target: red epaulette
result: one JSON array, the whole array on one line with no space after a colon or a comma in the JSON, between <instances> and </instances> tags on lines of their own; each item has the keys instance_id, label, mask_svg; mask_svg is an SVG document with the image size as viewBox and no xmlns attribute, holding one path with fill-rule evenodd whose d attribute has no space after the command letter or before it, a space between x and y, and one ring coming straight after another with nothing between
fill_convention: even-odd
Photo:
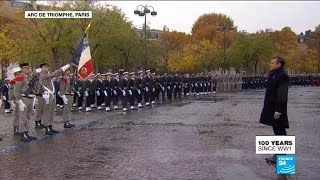
<instances>
[{"instance_id":1,"label":"red epaulette","mask_svg":"<svg viewBox=\"0 0 320 180\"><path fill-rule=\"evenodd\" d=\"M17 82L25 80L24 79L24 77L22 76L18 76L18 78L17 76L15 80L17 81Z\"/></svg>"},{"instance_id":2,"label":"red epaulette","mask_svg":"<svg viewBox=\"0 0 320 180\"><path fill-rule=\"evenodd\" d=\"M16 81L14 80L12 80L8 83L11 85L17 84L16 83Z\"/></svg>"},{"instance_id":3,"label":"red epaulette","mask_svg":"<svg viewBox=\"0 0 320 180\"><path fill-rule=\"evenodd\" d=\"M68 83L68 80L65 78L61 78L61 79L64 83Z\"/></svg>"}]
</instances>

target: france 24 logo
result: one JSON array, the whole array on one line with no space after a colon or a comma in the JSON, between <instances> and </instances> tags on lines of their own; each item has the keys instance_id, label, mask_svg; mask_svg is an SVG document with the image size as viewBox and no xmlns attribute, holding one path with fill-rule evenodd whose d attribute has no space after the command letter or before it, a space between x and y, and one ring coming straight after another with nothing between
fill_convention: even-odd
<instances>
[{"instance_id":1,"label":"france 24 logo","mask_svg":"<svg viewBox=\"0 0 320 180\"><path fill-rule=\"evenodd\" d=\"M295 155L277 155L276 158L276 173L279 174L295 174L295 171L296 159Z\"/></svg>"}]
</instances>

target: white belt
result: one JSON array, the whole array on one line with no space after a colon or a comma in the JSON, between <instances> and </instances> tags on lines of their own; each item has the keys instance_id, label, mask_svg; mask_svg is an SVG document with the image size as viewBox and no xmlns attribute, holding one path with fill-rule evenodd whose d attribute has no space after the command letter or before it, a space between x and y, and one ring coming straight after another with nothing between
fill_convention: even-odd
<instances>
[{"instance_id":1,"label":"white belt","mask_svg":"<svg viewBox=\"0 0 320 180\"><path fill-rule=\"evenodd\" d=\"M37 95L34 94L29 94L27 97L25 94L21 94L22 97L33 98Z\"/></svg>"}]
</instances>

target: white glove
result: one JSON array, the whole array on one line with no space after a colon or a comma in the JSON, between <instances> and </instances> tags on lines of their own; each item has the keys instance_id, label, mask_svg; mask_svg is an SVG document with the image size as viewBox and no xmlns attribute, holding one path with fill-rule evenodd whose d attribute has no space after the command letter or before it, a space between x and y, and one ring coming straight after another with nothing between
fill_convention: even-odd
<instances>
[{"instance_id":1,"label":"white glove","mask_svg":"<svg viewBox=\"0 0 320 180\"><path fill-rule=\"evenodd\" d=\"M145 89L146 93L147 92L149 91L147 86Z\"/></svg>"},{"instance_id":2,"label":"white glove","mask_svg":"<svg viewBox=\"0 0 320 180\"><path fill-rule=\"evenodd\" d=\"M89 96L88 91L85 91L85 96L88 97Z\"/></svg>"},{"instance_id":3,"label":"white glove","mask_svg":"<svg viewBox=\"0 0 320 180\"><path fill-rule=\"evenodd\" d=\"M1 98L5 101L7 101L6 96L4 96Z\"/></svg>"},{"instance_id":4,"label":"white glove","mask_svg":"<svg viewBox=\"0 0 320 180\"><path fill-rule=\"evenodd\" d=\"M34 71L37 73L43 72L42 71L42 69L40 68L38 68Z\"/></svg>"},{"instance_id":5,"label":"white glove","mask_svg":"<svg viewBox=\"0 0 320 180\"><path fill-rule=\"evenodd\" d=\"M129 91L129 95L132 95L132 91L130 89Z\"/></svg>"},{"instance_id":6,"label":"white glove","mask_svg":"<svg viewBox=\"0 0 320 180\"><path fill-rule=\"evenodd\" d=\"M79 91L76 92L79 98L81 95Z\"/></svg>"},{"instance_id":7,"label":"white glove","mask_svg":"<svg viewBox=\"0 0 320 180\"><path fill-rule=\"evenodd\" d=\"M125 90L121 91L123 92L123 96L126 96L126 94Z\"/></svg>"},{"instance_id":8,"label":"white glove","mask_svg":"<svg viewBox=\"0 0 320 180\"><path fill-rule=\"evenodd\" d=\"M61 98L61 92L59 91L57 93Z\"/></svg>"},{"instance_id":9,"label":"white glove","mask_svg":"<svg viewBox=\"0 0 320 180\"><path fill-rule=\"evenodd\" d=\"M48 92L46 91L45 91L42 96L46 103L47 104L49 104L49 97L50 97Z\"/></svg>"},{"instance_id":10,"label":"white glove","mask_svg":"<svg viewBox=\"0 0 320 180\"><path fill-rule=\"evenodd\" d=\"M63 71L65 71L70 68L70 64L68 64L64 66L61 68Z\"/></svg>"},{"instance_id":11,"label":"white glove","mask_svg":"<svg viewBox=\"0 0 320 180\"><path fill-rule=\"evenodd\" d=\"M166 87L169 89L167 90L170 90L170 86Z\"/></svg>"},{"instance_id":12,"label":"white glove","mask_svg":"<svg viewBox=\"0 0 320 180\"><path fill-rule=\"evenodd\" d=\"M202 83L200 83L200 87L202 87Z\"/></svg>"},{"instance_id":13,"label":"white glove","mask_svg":"<svg viewBox=\"0 0 320 180\"><path fill-rule=\"evenodd\" d=\"M38 100L35 96L34 99L34 104L33 102L34 105L38 104Z\"/></svg>"},{"instance_id":14,"label":"white glove","mask_svg":"<svg viewBox=\"0 0 320 180\"><path fill-rule=\"evenodd\" d=\"M162 91L164 91L164 87L162 87Z\"/></svg>"},{"instance_id":15,"label":"white glove","mask_svg":"<svg viewBox=\"0 0 320 180\"><path fill-rule=\"evenodd\" d=\"M154 89L153 87L152 92L155 92L155 88Z\"/></svg>"},{"instance_id":16,"label":"white glove","mask_svg":"<svg viewBox=\"0 0 320 180\"><path fill-rule=\"evenodd\" d=\"M26 106L21 99L18 101L17 102L19 106L20 110L21 111L23 112L25 110Z\"/></svg>"},{"instance_id":17,"label":"white glove","mask_svg":"<svg viewBox=\"0 0 320 180\"><path fill-rule=\"evenodd\" d=\"M62 95L61 97L64 103L64 104L68 104L68 100L66 96L67 95Z\"/></svg>"},{"instance_id":18,"label":"white glove","mask_svg":"<svg viewBox=\"0 0 320 180\"><path fill-rule=\"evenodd\" d=\"M105 89L104 93L107 98L108 95Z\"/></svg>"},{"instance_id":19,"label":"white glove","mask_svg":"<svg viewBox=\"0 0 320 180\"><path fill-rule=\"evenodd\" d=\"M193 86L195 85L191 84L192 87L195 87Z\"/></svg>"},{"instance_id":20,"label":"white glove","mask_svg":"<svg viewBox=\"0 0 320 180\"><path fill-rule=\"evenodd\" d=\"M174 85L174 90L176 87L176 85Z\"/></svg>"},{"instance_id":21,"label":"white glove","mask_svg":"<svg viewBox=\"0 0 320 180\"><path fill-rule=\"evenodd\" d=\"M13 100L12 100L9 102L13 110L14 109L16 108L16 106Z\"/></svg>"},{"instance_id":22,"label":"white glove","mask_svg":"<svg viewBox=\"0 0 320 180\"><path fill-rule=\"evenodd\" d=\"M196 87L199 85L195 84L195 88Z\"/></svg>"},{"instance_id":23,"label":"white glove","mask_svg":"<svg viewBox=\"0 0 320 180\"><path fill-rule=\"evenodd\" d=\"M96 91L96 95L99 96L100 96L100 91Z\"/></svg>"},{"instance_id":24,"label":"white glove","mask_svg":"<svg viewBox=\"0 0 320 180\"><path fill-rule=\"evenodd\" d=\"M140 89L139 88L138 91L137 89L139 96L141 93Z\"/></svg>"},{"instance_id":25,"label":"white glove","mask_svg":"<svg viewBox=\"0 0 320 180\"><path fill-rule=\"evenodd\" d=\"M117 95L117 91L115 90L113 90L114 95Z\"/></svg>"}]
</instances>

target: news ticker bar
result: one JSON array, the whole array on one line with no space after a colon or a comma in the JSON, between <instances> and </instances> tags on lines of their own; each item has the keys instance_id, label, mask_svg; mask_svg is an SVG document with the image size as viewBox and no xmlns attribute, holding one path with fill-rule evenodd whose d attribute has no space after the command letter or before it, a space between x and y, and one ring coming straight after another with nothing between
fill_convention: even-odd
<instances>
[{"instance_id":1,"label":"news ticker bar","mask_svg":"<svg viewBox=\"0 0 320 180\"><path fill-rule=\"evenodd\" d=\"M25 18L92 18L92 11L25 11Z\"/></svg>"},{"instance_id":2,"label":"news ticker bar","mask_svg":"<svg viewBox=\"0 0 320 180\"><path fill-rule=\"evenodd\" d=\"M256 136L256 154L295 154L295 136Z\"/></svg>"}]
</instances>

